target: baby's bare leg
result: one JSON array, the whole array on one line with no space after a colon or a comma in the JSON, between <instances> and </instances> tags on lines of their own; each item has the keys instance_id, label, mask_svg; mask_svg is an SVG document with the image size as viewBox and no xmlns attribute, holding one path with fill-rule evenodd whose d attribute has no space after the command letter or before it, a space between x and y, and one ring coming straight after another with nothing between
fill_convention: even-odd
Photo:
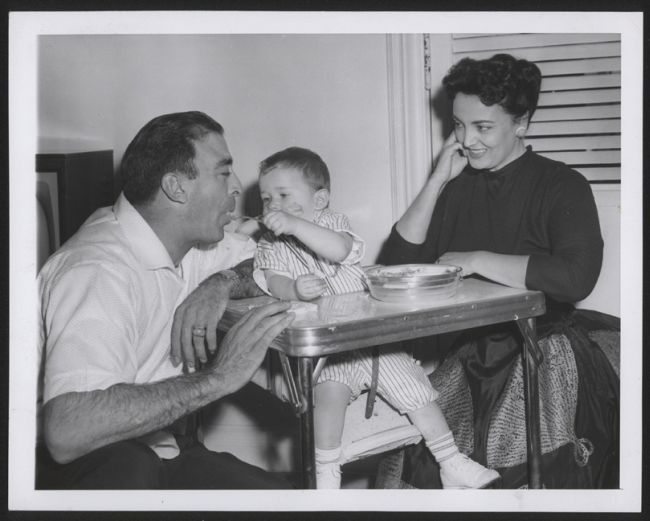
<instances>
[{"instance_id":1,"label":"baby's bare leg","mask_svg":"<svg viewBox=\"0 0 650 521\"><path fill-rule=\"evenodd\" d=\"M407 414L410 420L418 429L421 433L425 441L435 440L450 430L442 411L436 402L431 403L419 409L412 411Z\"/></svg>"},{"instance_id":2,"label":"baby's bare leg","mask_svg":"<svg viewBox=\"0 0 650 521\"><path fill-rule=\"evenodd\" d=\"M316 467L316 482L318 489L339 489L341 484L341 466L340 462L341 450L341 442L346 410L351 394L349 386L333 381L326 381L315 386L314 391L314 427Z\"/></svg>"},{"instance_id":3,"label":"baby's bare leg","mask_svg":"<svg viewBox=\"0 0 650 521\"><path fill-rule=\"evenodd\" d=\"M322 449L332 449L340 446L343 430L345 415L351 394L349 387L338 382L330 381L317 384L314 388L314 425L315 447Z\"/></svg>"}]
</instances>

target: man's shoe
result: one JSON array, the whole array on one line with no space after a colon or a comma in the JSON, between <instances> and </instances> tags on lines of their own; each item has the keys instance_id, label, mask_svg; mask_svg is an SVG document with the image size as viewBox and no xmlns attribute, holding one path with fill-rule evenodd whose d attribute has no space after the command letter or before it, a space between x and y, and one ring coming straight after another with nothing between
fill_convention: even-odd
<instances>
[{"instance_id":1,"label":"man's shoe","mask_svg":"<svg viewBox=\"0 0 650 521\"><path fill-rule=\"evenodd\" d=\"M487 468L472 460L465 455L459 453L440 464L440 475L442 483L444 489L476 489L485 488L493 484L501 478L497 471Z\"/></svg>"}]
</instances>

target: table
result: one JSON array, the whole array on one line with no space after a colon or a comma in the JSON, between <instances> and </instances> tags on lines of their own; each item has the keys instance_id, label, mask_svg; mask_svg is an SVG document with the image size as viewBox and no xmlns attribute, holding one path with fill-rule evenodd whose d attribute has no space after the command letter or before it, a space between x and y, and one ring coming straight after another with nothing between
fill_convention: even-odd
<instances>
[{"instance_id":1,"label":"table","mask_svg":"<svg viewBox=\"0 0 650 521\"><path fill-rule=\"evenodd\" d=\"M535 318L545 312L545 300L542 292L512 288L472 278L462 280L456 295L444 300L419 301L415 303L390 303L378 301L365 292L322 297L311 303L299 304L294 322L277 337L270 347L279 352L283 371L288 382L291 399L300 417L303 484L304 488L316 488L313 419L313 384L327 355L360 348L379 345L514 320L523 336L522 350L524 373L527 428L527 457L530 488L542 488L538 376L538 367L542 360L542 354L537 344ZM230 301L219 325L220 329L226 331L245 313L251 309L275 301L272 297L265 296ZM287 356L295 358L298 370L294 378Z\"/></svg>"}]
</instances>

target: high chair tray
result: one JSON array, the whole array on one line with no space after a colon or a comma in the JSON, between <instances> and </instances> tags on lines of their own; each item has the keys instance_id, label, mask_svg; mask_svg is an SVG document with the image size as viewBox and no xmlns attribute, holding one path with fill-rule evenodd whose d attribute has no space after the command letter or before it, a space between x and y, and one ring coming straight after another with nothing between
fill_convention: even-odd
<instances>
[{"instance_id":1,"label":"high chair tray","mask_svg":"<svg viewBox=\"0 0 650 521\"><path fill-rule=\"evenodd\" d=\"M521 317L534 317L545 313L545 301L542 292L512 288L472 278L466 278L459 283L456 293L446 300L425 299L414 302L385 302L374 299L367 291L323 297L306 304L297 303L294 309L296 316L294 322L277 337L271 347L282 351L287 355L299 357L316 357L345 351L495 323L516 320ZM230 301L219 325L220 329L228 330L241 316L251 309L275 301L269 296Z\"/></svg>"}]
</instances>

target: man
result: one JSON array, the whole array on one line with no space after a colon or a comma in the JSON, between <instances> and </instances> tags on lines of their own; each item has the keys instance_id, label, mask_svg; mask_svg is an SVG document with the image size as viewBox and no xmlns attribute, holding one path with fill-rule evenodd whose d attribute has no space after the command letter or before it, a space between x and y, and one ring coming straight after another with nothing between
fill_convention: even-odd
<instances>
[{"instance_id":1,"label":"man","mask_svg":"<svg viewBox=\"0 0 650 521\"><path fill-rule=\"evenodd\" d=\"M251 296L254 286L246 272L247 264L209 276L219 270L230 267L247 255L237 243L222 241L240 185L232 169L232 160L220 124L201 112L188 112L158 116L142 128L126 149L121 166L123 190L113 207L98 210L61 249L50 258L39 275L43 372L42 438L37 457L37 488L286 488L291 485L229 455L211 452L191 438L174 433L174 423L198 409L243 387L259 366L271 341L293 320L287 304L278 302L247 313L228 333L216 349L216 327L229 297ZM196 359L208 363L196 371ZM209 362L206 347L215 354Z\"/></svg>"}]
</instances>

